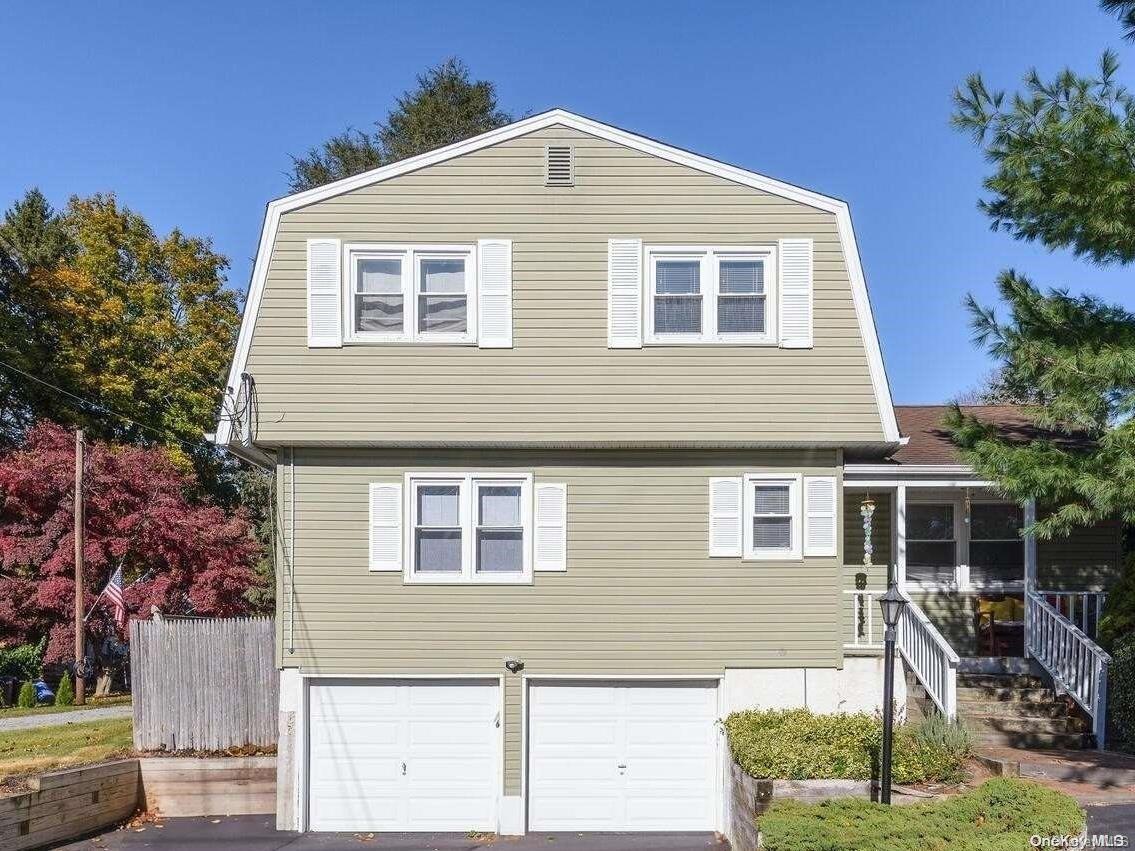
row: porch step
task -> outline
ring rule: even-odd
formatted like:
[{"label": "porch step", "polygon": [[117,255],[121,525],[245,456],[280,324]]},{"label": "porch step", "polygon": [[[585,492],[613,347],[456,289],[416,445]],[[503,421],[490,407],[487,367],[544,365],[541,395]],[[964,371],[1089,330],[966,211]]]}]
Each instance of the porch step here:
[{"label": "porch step", "polygon": [[[983,687],[957,687],[957,699],[959,704],[1010,702],[1024,702],[1038,704],[1056,701],[1061,703],[1065,702],[1063,698],[1058,698],[1051,688],[1028,688],[1022,689],[985,686]],[[929,699],[928,694],[922,686],[916,682],[907,686],[911,696],[921,700]]]},{"label": "porch step", "polygon": [[960,717],[964,726],[979,737],[988,732],[999,734],[1004,733],[1071,734],[1084,734],[1088,729],[1086,720],[1076,717],[1029,716],[1027,717],[967,713]]},{"label": "porch step", "polygon": [[1067,706],[1058,701],[1039,699],[1029,699],[1013,698],[1002,700],[991,700],[981,699],[965,700],[959,694],[958,711],[963,717],[984,718],[1067,718],[1069,714]]},{"label": "porch step", "polygon": [[1045,688],[1048,684],[1045,679],[1034,674],[1016,673],[983,673],[959,672],[957,676],[957,683],[959,688],[985,688],[1038,689]]},{"label": "porch step", "polygon": [[993,745],[1028,750],[1049,750],[1053,749],[1076,750],[1091,748],[1091,736],[1084,734],[1068,734],[987,731],[973,734],[974,743],[980,745]]}]

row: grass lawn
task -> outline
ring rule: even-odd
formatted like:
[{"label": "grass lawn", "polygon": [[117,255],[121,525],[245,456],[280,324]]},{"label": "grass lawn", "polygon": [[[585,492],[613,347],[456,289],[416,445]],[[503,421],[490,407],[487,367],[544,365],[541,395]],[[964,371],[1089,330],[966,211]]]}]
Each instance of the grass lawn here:
[{"label": "grass lawn", "polygon": [[768,851],[939,851],[1023,851],[1031,847],[1030,836],[1057,837],[1078,835],[1084,824],[1083,812],[1072,798],[1037,784],[1015,779],[995,778],[962,795],[934,802],[892,806],[845,798],[814,805],[790,801],[778,802],[756,820]]},{"label": "grass lawn", "polygon": [[20,717],[33,715],[50,714],[103,707],[118,705],[128,705],[132,702],[129,694],[123,695],[113,695],[105,698],[89,699],[85,706],[62,706],[48,705],[31,708],[7,707],[0,708],[0,719]]},{"label": "grass lawn", "polygon": [[132,750],[132,718],[116,718],[83,723],[63,724],[23,730],[0,731],[0,782],[15,776],[41,773],[60,768],[97,762],[126,755]]}]

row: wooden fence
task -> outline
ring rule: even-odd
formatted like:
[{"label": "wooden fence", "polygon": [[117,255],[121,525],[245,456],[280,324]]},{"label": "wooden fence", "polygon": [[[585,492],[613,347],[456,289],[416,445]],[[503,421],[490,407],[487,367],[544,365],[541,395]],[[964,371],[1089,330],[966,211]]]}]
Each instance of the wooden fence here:
[{"label": "wooden fence", "polygon": [[274,659],[274,619],[254,618],[132,621],[130,625],[130,649],[133,702],[134,746],[140,750],[219,750],[252,745],[271,748],[276,745],[279,681]]}]

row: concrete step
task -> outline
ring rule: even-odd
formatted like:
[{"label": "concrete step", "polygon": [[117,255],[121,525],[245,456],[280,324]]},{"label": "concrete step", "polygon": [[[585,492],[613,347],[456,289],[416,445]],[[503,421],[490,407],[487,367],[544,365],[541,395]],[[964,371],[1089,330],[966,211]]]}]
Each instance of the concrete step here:
[{"label": "concrete step", "polygon": [[959,687],[987,687],[996,688],[1031,689],[1048,687],[1049,683],[1042,677],[1031,674],[970,673],[959,673],[957,677],[957,683]]},{"label": "concrete step", "polygon": [[1014,717],[981,715],[970,712],[960,717],[964,726],[972,732],[979,735],[987,731],[1002,733],[1076,734],[1083,734],[1090,729],[1084,719],[1077,717]]},{"label": "concrete step", "polygon": [[1068,706],[1061,701],[1045,700],[963,700],[959,695],[958,706],[958,713],[964,717],[1031,718],[1061,718],[1074,717]]},{"label": "concrete step", "polygon": [[986,729],[982,731],[974,731],[973,738],[977,744],[993,745],[1024,749],[1084,749],[1090,747],[1091,737],[1085,734],[1061,733],[1051,733],[1000,731]]}]

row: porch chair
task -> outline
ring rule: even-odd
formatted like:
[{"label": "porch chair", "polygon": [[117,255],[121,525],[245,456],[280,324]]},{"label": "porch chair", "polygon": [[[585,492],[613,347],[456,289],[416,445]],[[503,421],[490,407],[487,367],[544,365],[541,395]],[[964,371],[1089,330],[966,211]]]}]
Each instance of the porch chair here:
[{"label": "porch chair", "polygon": [[987,648],[989,656],[1008,656],[1024,625],[1024,602],[1020,598],[1003,595],[979,597],[977,603],[978,632],[979,648]]}]

